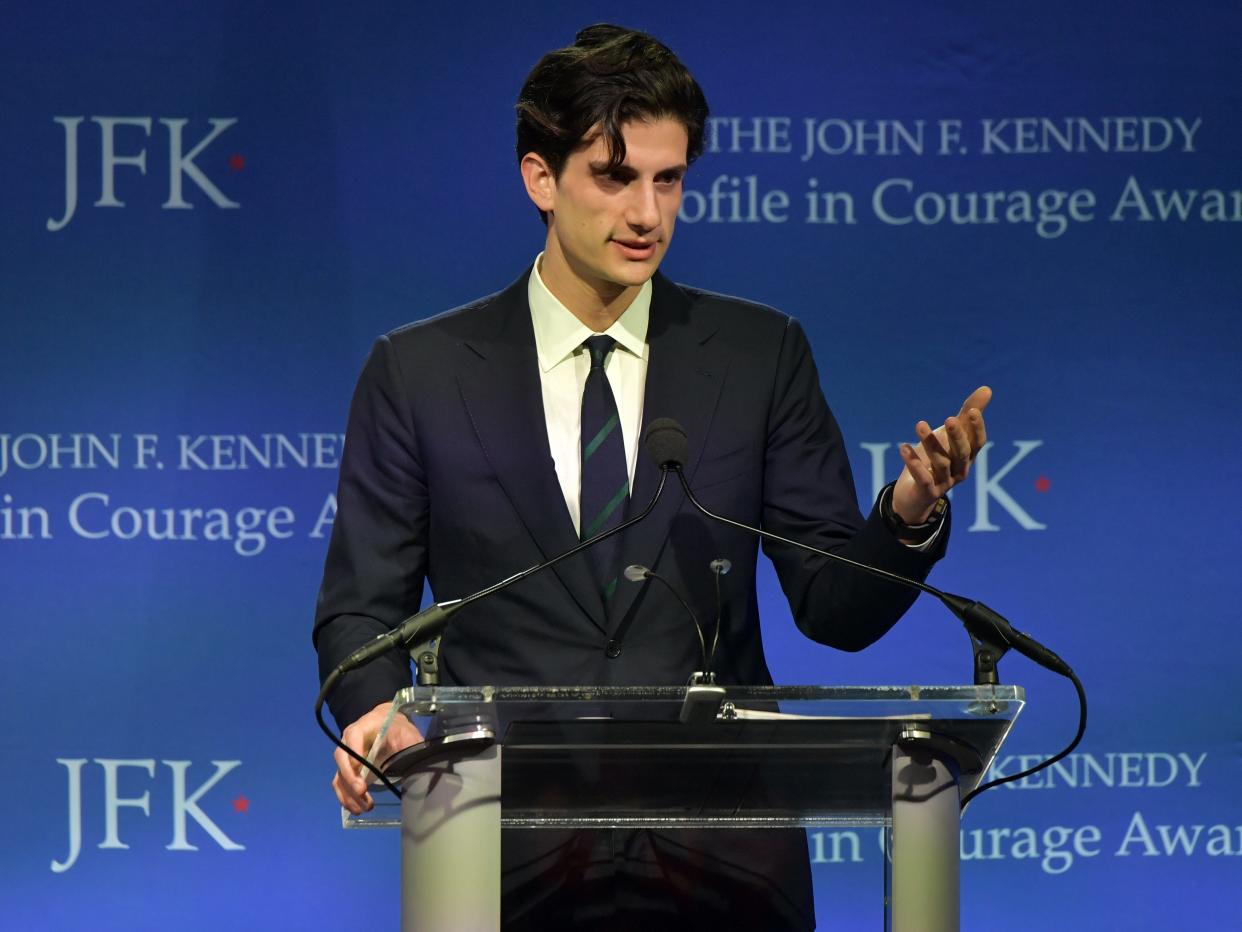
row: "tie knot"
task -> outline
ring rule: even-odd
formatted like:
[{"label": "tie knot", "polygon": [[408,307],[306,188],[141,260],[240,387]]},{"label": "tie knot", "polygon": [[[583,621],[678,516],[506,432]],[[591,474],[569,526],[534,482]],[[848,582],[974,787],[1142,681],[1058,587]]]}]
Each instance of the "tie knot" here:
[{"label": "tie knot", "polygon": [[585,339],[584,344],[591,355],[591,369],[602,368],[608,354],[614,346],[616,341],[607,335],[596,335]]}]

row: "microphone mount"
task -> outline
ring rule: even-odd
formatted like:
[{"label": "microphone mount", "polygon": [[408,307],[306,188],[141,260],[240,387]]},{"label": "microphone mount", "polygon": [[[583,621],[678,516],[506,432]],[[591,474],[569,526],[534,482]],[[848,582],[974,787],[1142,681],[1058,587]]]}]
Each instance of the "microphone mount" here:
[{"label": "microphone mount", "polygon": [[624,577],[631,582],[643,582],[650,579],[659,580],[680,603],[694,623],[700,645],[703,670],[691,672],[679,717],[682,724],[701,725],[716,721],[726,697],[725,688],[717,684],[715,674],[712,668],[719,637],[720,622],[718,578],[732,566],[727,559],[712,560],[710,567],[717,580],[717,617],[715,635],[709,652],[703,628],[698,618],[683,595],[663,576],[640,564],[633,564],[625,568]]}]

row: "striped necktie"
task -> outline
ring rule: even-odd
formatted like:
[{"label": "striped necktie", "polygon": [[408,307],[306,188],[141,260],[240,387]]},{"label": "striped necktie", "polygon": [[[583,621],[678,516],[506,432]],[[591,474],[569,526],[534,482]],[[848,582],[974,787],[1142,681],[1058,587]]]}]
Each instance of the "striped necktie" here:
[{"label": "striped necktie", "polygon": [[[580,445],[581,457],[580,538],[584,540],[618,525],[621,521],[629,491],[628,470],[618,409],[604,367],[606,358],[615,345],[614,338],[597,334],[583,341],[591,356],[591,367],[584,389],[582,403]],[[619,538],[614,537],[595,545],[587,551],[599,589],[605,602],[611,598],[617,586]]]}]

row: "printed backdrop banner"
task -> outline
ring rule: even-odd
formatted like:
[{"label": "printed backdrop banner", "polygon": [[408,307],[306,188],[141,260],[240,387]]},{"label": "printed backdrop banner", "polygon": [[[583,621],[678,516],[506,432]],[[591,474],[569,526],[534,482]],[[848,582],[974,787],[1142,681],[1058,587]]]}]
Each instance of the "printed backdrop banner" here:
[{"label": "printed backdrop banner", "polygon": [[[768,303],[802,319],[849,446],[862,503],[899,470],[897,447],[919,418],[944,419],[977,384],[994,386],[989,445],[954,499],[953,545],[931,581],[984,600],[1052,646],[1078,670],[1092,701],[1088,739],[1055,769],[979,798],[962,826],[964,929],[1232,928],[1242,906],[1242,736],[1236,559],[1242,218],[1242,14],[1229,3],[1093,5],[1056,0],[1033,7],[950,3],[707,4],[700,10],[645,2],[526,5],[17,3],[0,31],[0,148],[5,180],[0,279],[4,365],[0,369],[0,613],[9,647],[3,690],[8,742],[0,914],[12,929],[393,928],[399,852],[395,833],[343,833],[329,787],[331,752],[310,717],[316,682],[310,629],[352,386],[374,336],[508,285],[540,250],[543,229],[519,185],[512,140],[513,100],[532,63],[590,21],[618,20],[659,34],[697,74],[713,107],[706,154],[692,169],[667,270],[674,279]],[[924,600],[873,649],[851,656],[803,640],[770,573],[758,581],[771,666],[779,683],[953,684],[971,681],[969,643],[957,622]],[[820,922],[837,929],[879,926],[882,852],[874,829],[809,833]],[[1078,711],[1070,684],[1011,655],[1001,678],[1027,687],[1029,704],[995,773],[1012,773],[1069,741]]]}]

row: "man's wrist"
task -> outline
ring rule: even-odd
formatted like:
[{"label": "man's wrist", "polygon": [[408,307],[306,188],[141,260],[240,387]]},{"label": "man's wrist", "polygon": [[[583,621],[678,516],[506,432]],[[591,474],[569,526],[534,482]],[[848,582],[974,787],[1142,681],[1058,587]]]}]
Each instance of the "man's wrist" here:
[{"label": "man's wrist", "polygon": [[940,527],[948,508],[948,500],[943,497],[934,502],[924,521],[917,524],[907,524],[893,507],[894,484],[890,484],[881,491],[879,502],[880,515],[894,535],[902,542],[909,545],[916,545],[925,543],[935,536]]}]

